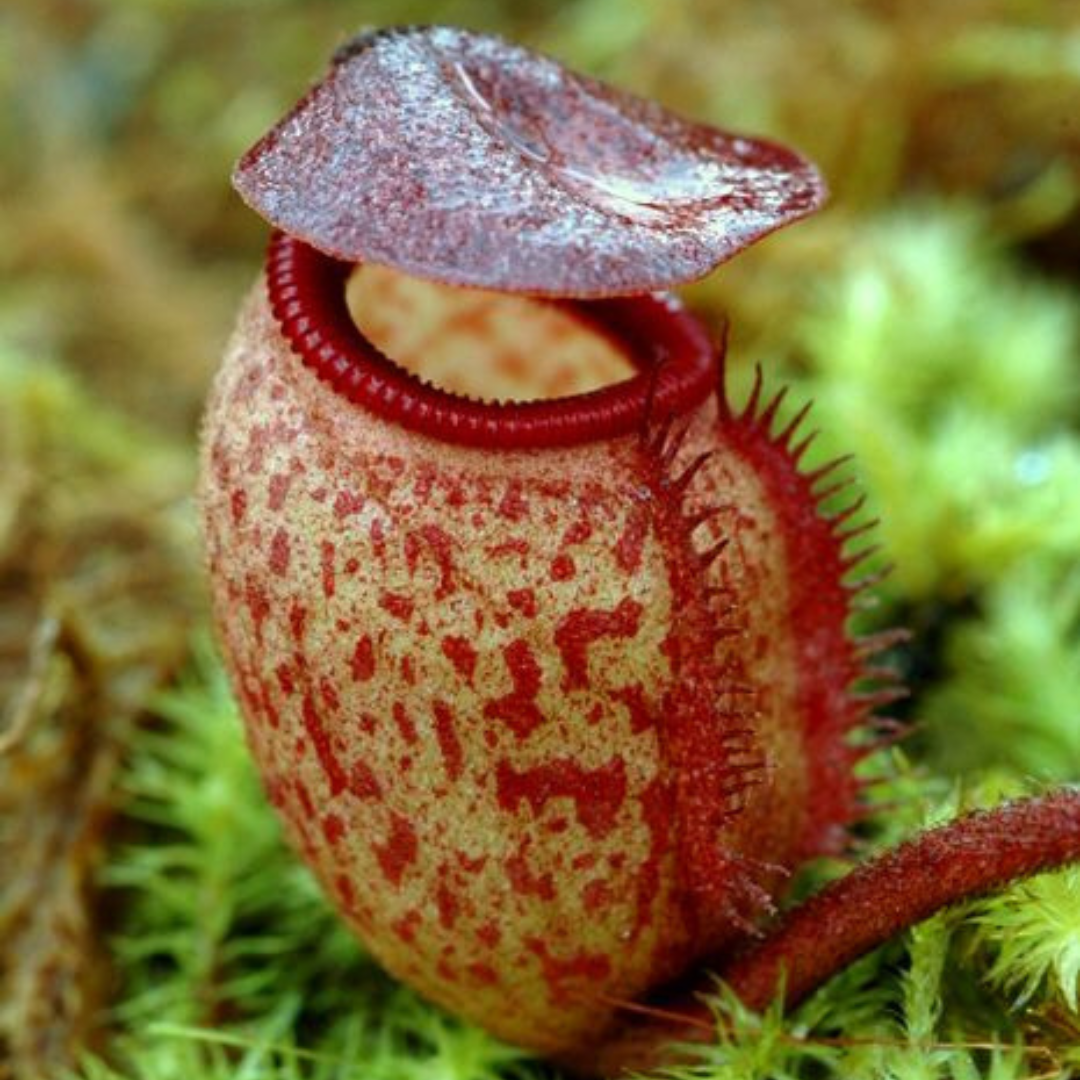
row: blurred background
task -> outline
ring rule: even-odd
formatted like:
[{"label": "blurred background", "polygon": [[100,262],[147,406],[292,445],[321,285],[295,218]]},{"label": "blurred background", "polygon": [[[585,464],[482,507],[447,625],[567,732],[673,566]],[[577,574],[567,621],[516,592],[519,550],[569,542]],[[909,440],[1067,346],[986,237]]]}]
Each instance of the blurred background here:
[{"label": "blurred background", "polygon": [[[1080,778],[1080,485],[1077,427],[1077,291],[1080,249],[1080,3],[1066,0],[592,0],[6,0],[0,10],[0,1077],[49,1079],[79,1065],[87,1045],[111,1056],[146,1015],[215,1026],[245,1011],[220,988],[236,923],[237,852],[219,854],[221,926],[198,929],[213,954],[182,992],[211,994],[214,1008],[131,1002],[183,966],[190,927],[167,941],[138,896],[149,875],[208,889],[204,874],[167,864],[161,841],[211,843],[195,810],[180,820],[176,792],[207,813],[241,813],[206,790],[176,731],[229,711],[212,658],[184,677],[205,639],[206,600],[191,498],[199,412],[239,300],[259,271],[267,229],[230,190],[232,162],[318,78],[333,48],[365,26],[438,21],[501,33],[699,119],[791,143],[820,164],[834,193],[826,213],[766,241],[687,293],[711,326],[729,318],[738,369],[762,361],[774,386],[793,382],[797,401],[813,396],[825,452],[854,449],[892,575],[882,593],[881,622],[912,626],[917,642],[897,657],[913,693],[906,710],[919,728],[905,759],[931,787],[964,775],[1006,790],[1021,778],[1056,781]],[[143,1046],[124,1075],[174,1075]],[[192,1058],[176,1075],[209,1076],[214,1063]]]}]

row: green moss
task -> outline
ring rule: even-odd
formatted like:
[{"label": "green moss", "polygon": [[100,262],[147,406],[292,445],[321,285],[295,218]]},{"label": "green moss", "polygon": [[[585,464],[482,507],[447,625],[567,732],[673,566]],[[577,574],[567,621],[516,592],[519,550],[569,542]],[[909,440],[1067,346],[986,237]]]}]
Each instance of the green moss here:
[{"label": "green moss", "polygon": [[815,399],[814,423],[829,434],[822,441],[823,453],[853,452],[881,523],[877,533],[894,568],[888,592],[904,602],[960,601],[1036,558],[1071,561],[1080,547],[1080,448],[1068,426],[1075,418],[1078,378],[1074,360],[1078,339],[1078,310],[1074,296],[1021,272],[987,237],[992,235],[974,210],[926,204],[866,221],[813,302],[794,341],[809,363],[810,375],[795,374],[800,390]]},{"label": "green moss", "polygon": [[926,693],[922,711],[935,764],[951,773],[990,767],[1007,768],[1047,780],[1075,780],[1080,773],[1080,575],[1075,569],[1060,570],[1053,554],[1042,554],[984,592],[976,614],[957,620],[947,629],[943,650],[945,677]]},{"label": "green moss", "polygon": [[1080,989],[1080,871],[1074,868],[1059,873],[1047,874],[1015,886],[998,895],[983,901],[977,906],[973,919],[977,927],[976,944],[990,951],[992,958],[987,974],[988,982],[1002,990],[1018,1009],[1036,998],[1058,1000],[1071,1014],[1080,1015],[1077,996]]},{"label": "green moss", "polygon": [[1003,766],[1047,779],[1066,780],[1080,776],[1080,605],[1075,562],[1080,546],[1080,445],[1076,436],[1078,312],[1075,296],[1025,273],[989,240],[984,220],[972,209],[924,205],[871,221],[812,304],[801,333],[810,371],[795,376],[802,391],[816,399],[815,422],[828,432],[821,453],[853,450],[892,573],[884,591],[895,617],[908,618],[931,641],[940,675],[920,677],[914,710],[931,763],[946,774]]}]

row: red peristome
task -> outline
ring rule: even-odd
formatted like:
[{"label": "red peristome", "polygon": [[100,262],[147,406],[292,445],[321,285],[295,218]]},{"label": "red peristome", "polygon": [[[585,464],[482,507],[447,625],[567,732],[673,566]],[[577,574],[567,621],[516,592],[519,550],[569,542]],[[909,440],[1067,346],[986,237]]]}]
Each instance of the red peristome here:
[{"label": "red peristome", "polygon": [[[482,402],[456,395],[415,378],[377,350],[357,329],[346,304],[343,280],[352,269],[280,232],[270,242],[267,271],[271,307],[284,335],[303,362],[340,395],[359,407],[431,436],[461,444],[506,449],[560,446],[637,432],[648,409],[658,413],[682,413],[706,398],[715,383],[715,350],[705,330],[670,297],[639,297],[565,306],[584,323],[599,328],[624,344],[629,357],[647,370],[625,382],[568,398],[508,404]],[[509,487],[499,511],[511,521],[526,510],[519,489]]]},{"label": "red peristome", "polygon": [[811,164],[785,147],[685,120],[642,98],[568,71],[554,61],[493,36],[445,27],[389,29],[361,36],[339,52],[325,79],[242,158],[233,180],[244,199],[273,225],[338,259],[381,264],[439,282],[550,296],[592,297],[641,294],[697,278],[769,232],[815,211],[826,199],[825,183]]}]

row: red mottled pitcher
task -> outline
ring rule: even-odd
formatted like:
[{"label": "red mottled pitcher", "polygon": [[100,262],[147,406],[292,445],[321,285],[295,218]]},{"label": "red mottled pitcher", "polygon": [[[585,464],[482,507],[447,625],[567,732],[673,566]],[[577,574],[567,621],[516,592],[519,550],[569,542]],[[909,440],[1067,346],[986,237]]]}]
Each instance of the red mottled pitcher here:
[{"label": "red mottled pitcher", "polygon": [[[721,347],[661,289],[701,274],[754,240],[820,206],[825,188],[811,165],[787,149],[690,123],[495,38],[432,27],[367,35],[340,52],[326,78],[240,163],[236,186],[276,228],[264,276],[247,299],[206,414],[201,494],[217,625],[259,768],[293,841],[348,921],[383,964],[430,998],[514,1041],[591,1069],[642,1060],[618,1049],[619,1008],[737,945],[763,920],[793,867],[842,846],[858,800],[850,732],[864,720],[873,696],[852,693],[867,657],[889,639],[855,643],[847,636],[850,509],[827,520],[819,511],[821,475],[799,471],[798,419],[779,432],[758,392],[737,412],[724,395]],[[744,979],[753,1004],[769,1000],[779,962],[819,955],[809,987],[844,950],[822,946],[805,927]],[[865,903],[848,939],[869,940],[875,905]],[[820,927],[842,924],[825,901]]]}]

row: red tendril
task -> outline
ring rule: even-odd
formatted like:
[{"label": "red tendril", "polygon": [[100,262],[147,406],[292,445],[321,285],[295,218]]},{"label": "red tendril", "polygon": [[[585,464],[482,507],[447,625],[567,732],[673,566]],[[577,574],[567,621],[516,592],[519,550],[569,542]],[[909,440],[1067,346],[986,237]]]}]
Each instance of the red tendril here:
[{"label": "red tendril", "polygon": [[[1045,795],[1016,801],[969,815],[923,833],[855,869],[792,910],[778,926],[720,970],[721,977],[749,1009],[764,1010],[782,990],[786,1009],[790,1009],[855,959],[945,907],[1004,886],[1019,879],[1076,862],[1080,855],[1080,790],[1065,788]],[[647,1069],[669,1060],[672,1042],[705,1042],[715,1036],[716,1018],[701,995],[712,988],[705,981],[692,992],[653,1004],[651,1020],[630,1015],[621,1028],[582,1059],[590,1071],[615,1076],[628,1069]]]}]

